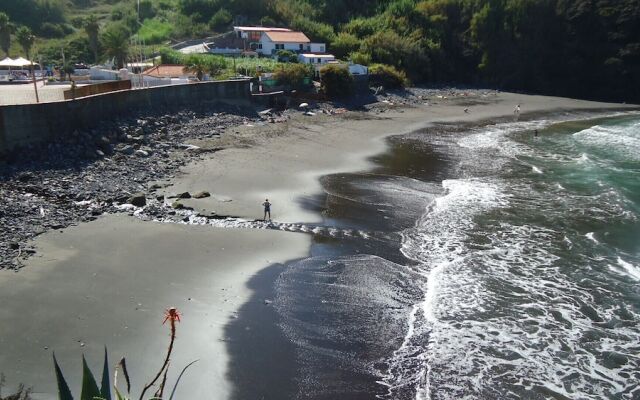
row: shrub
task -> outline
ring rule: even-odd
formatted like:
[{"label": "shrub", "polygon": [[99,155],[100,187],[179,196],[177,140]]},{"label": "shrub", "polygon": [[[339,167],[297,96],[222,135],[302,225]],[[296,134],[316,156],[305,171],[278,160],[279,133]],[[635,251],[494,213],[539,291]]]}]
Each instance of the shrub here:
[{"label": "shrub", "polygon": [[295,29],[305,33],[309,37],[311,41],[318,42],[331,43],[335,37],[335,33],[333,29],[330,25],[310,20],[309,18],[303,17],[297,17],[292,23],[292,27]]},{"label": "shrub", "polygon": [[65,32],[63,28],[60,24],[56,24],[48,22],[46,22],[41,25],[39,30],[42,36],[49,38],[59,38],[65,36]]},{"label": "shrub", "polygon": [[164,47],[159,50],[162,64],[179,64],[183,63],[184,55],[177,51],[166,47]]},{"label": "shrub", "polygon": [[274,78],[278,83],[279,85],[288,86],[292,88],[301,88],[304,84],[305,78],[310,77],[312,73],[308,65],[300,64],[281,64],[274,70]]},{"label": "shrub", "polygon": [[366,66],[370,65],[372,61],[371,59],[371,55],[367,53],[361,52],[354,52],[349,55],[349,59],[354,63],[357,64],[366,65]]},{"label": "shrub", "polygon": [[287,50],[278,50],[276,54],[277,54],[278,60],[280,62],[291,62],[295,63],[298,61],[297,54],[294,52]]},{"label": "shrub", "polygon": [[173,31],[173,26],[169,23],[160,21],[156,19],[147,19],[140,28],[138,32],[139,37],[147,44],[155,44],[160,43],[170,38]]},{"label": "shrub", "polygon": [[338,65],[327,65],[321,69],[321,84],[322,90],[329,98],[343,98],[352,95],[354,90],[354,85],[353,78],[350,74],[347,68],[342,67]]},{"label": "shrub", "polygon": [[405,73],[397,69],[393,66],[381,64],[374,64],[369,67],[370,82],[375,85],[380,85],[386,88],[398,88],[407,86],[409,82]]},{"label": "shrub", "polygon": [[359,49],[362,42],[355,35],[346,32],[342,32],[336,36],[334,40],[331,44],[331,52],[338,58],[342,59],[351,53]]},{"label": "shrub", "polygon": [[223,8],[219,9],[211,18],[209,22],[209,27],[214,30],[221,31],[228,27],[233,22],[233,17],[229,11]]}]

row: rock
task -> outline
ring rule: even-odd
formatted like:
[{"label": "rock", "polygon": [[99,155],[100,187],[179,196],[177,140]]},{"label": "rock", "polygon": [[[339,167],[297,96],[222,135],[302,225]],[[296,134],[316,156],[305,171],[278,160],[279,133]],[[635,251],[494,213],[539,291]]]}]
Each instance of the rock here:
[{"label": "rock", "polygon": [[136,150],[135,153],[136,156],[143,157],[148,157],[150,155],[148,151],[142,150]]},{"label": "rock", "polygon": [[133,194],[132,196],[127,199],[127,203],[131,204],[137,207],[142,207],[146,205],[146,198],[144,193],[140,192]]},{"label": "rock", "polygon": [[208,197],[212,196],[211,195],[209,192],[205,191],[201,191],[196,193],[191,197],[198,199]]},{"label": "rock", "polygon": [[105,155],[105,153],[103,151],[99,150],[95,150],[96,155],[99,157],[104,157]]},{"label": "rock", "polygon": [[177,201],[173,203],[172,202],[171,207],[174,209],[183,209],[185,205]]},{"label": "rock", "polygon": [[174,198],[183,199],[187,199],[192,197],[190,193],[188,192],[181,192],[183,193],[179,193],[172,197]]},{"label": "rock", "polygon": [[118,152],[123,153],[121,154],[131,155],[133,154],[135,150],[132,146],[128,145],[125,145],[125,146],[119,149]]}]

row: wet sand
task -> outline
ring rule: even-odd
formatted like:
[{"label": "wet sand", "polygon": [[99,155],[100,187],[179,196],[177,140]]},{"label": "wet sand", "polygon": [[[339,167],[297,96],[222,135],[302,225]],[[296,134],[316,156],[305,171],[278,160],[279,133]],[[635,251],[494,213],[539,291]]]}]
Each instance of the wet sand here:
[{"label": "wet sand", "polygon": [[[126,354],[134,383],[134,393],[159,368],[168,338],[167,328],[161,325],[163,308],[174,305],[184,312],[184,321],[180,324],[172,370],[174,374],[188,361],[201,359],[185,377],[176,398],[248,398],[237,386],[249,384],[253,374],[242,375],[247,368],[269,370],[254,393],[273,394],[267,377],[296,373],[288,363],[295,359],[283,338],[278,336],[277,317],[261,297],[269,297],[280,263],[309,255],[310,235],[259,230],[222,229],[143,222],[127,216],[107,216],[90,223],[37,237],[38,254],[18,273],[0,270],[0,350],[0,370],[6,374],[9,386],[22,382],[34,387],[40,398],[54,398],[55,384],[50,354],[54,349],[74,391],[79,390],[80,356],[84,351],[92,367],[99,370],[103,344],[109,347],[112,362]],[[232,147],[188,165],[166,190],[166,194],[207,190],[213,197],[181,201],[186,205],[220,214],[254,219],[262,217],[261,203],[267,196],[273,204],[273,220],[285,222],[321,222],[324,197],[319,178],[328,173],[367,170],[373,166],[369,158],[386,150],[386,136],[406,133],[436,122],[465,122],[512,117],[515,104],[521,103],[522,113],[584,109],[622,108],[618,105],[545,97],[501,93],[483,98],[481,104],[465,105],[468,99],[418,107],[390,110],[380,114],[351,113],[338,116],[299,116],[284,124],[240,128],[233,132],[237,142],[249,147]]]},{"label": "wet sand", "polygon": [[[228,360],[225,349],[227,338],[223,327],[237,316],[236,311],[251,298],[253,291],[245,283],[266,266],[305,256],[310,237],[290,233],[188,226],[144,222],[123,216],[109,216],[87,224],[47,234],[38,239],[38,252],[41,256],[32,258],[30,264],[18,273],[3,271],[0,277],[1,308],[0,313],[0,371],[4,372],[10,388],[19,381],[33,387],[37,398],[55,399],[56,390],[51,357],[54,350],[74,393],[80,390],[81,354],[85,354],[96,374],[101,374],[103,345],[108,347],[112,366],[121,356],[126,356],[136,398],[141,387],[160,368],[168,341],[168,327],[162,324],[164,308],[176,306],[184,314],[178,330],[170,376],[171,383],[182,367],[192,360],[200,359],[185,376],[177,392],[178,398],[227,398],[232,390],[225,377]],[[259,307],[270,307],[260,298]]]}]

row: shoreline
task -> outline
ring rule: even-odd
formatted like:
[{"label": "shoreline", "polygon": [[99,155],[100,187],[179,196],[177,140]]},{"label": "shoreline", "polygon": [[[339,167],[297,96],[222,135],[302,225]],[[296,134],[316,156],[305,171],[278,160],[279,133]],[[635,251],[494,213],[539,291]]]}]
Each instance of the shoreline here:
[{"label": "shoreline", "polygon": [[[209,190],[213,196],[203,199],[191,199],[180,201],[196,210],[251,219],[261,216],[260,204],[265,191],[274,205],[274,220],[292,223],[317,223],[322,221],[322,186],[318,178],[331,173],[369,170],[374,164],[370,158],[388,149],[387,137],[409,133],[436,123],[477,123],[511,116],[513,98],[509,95],[499,103],[481,106],[470,115],[463,113],[460,105],[419,107],[386,111],[376,115],[354,113],[338,117],[318,116],[309,118],[298,116],[283,124],[235,127],[241,143],[245,137],[253,141],[252,147],[227,149],[217,152],[214,156],[188,164],[172,181],[172,185],[160,191],[165,196],[183,191]],[[311,235],[295,235],[291,233],[269,233],[262,231],[259,236],[290,235],[278,243],[278,248],[287,245],[288,250],[276,252],[281,255],[275,265],[271,262],[247,267],[248,275],[231,277],[234,286],[248,287],[250,294],[240,295],[245,301],[234,304],[236,314],[228,310],[217,316],[226,318],[222,330],[232,333],[232,324],[243,321],[238,311],[247,306],[252,309],[246,312],[254,317],[265,304],[259,304],[260,293],[264,296],[273,285],[280,263],[307,256],[311,245]],[[45,248],[26,262],[32,266],[49,262],[52,268],[60,268],[51,257],[67,259],[73,255],[65,251],[57,252],[47,247],[58,239],[62,244],[58,250],[76,247],[86,239],[85,233],[95,233],[95,225],[114,223],[117,228],[148,225],[149,230],[170,232],[195,230],[200,233],[189,241],[212,228],[135,221],[122,215],[108,215],[93,222],[65,229],[62,233],[52,231],[36,238],[39,248]],[[94,343],[86,343],[88,348],[67,346],[68,356],[58,350],[58,358],[66,374],[79,373],[78,355],[82,350],[91,353],[93,365],[98,365],[101,344],[92,337]],[[224,369],[214,369],[223,396],[233,396],[233,376],[228,375],[231,368],[228,364]],[[218,240],[226,239],[232,247],[237,239],[258,230],[242,229],[219,229]],[[107,246],[90,257],[102,260],[108,258],[112,251]],[[247,250],[227,250],[235,253],[230,257],[242,257],[245,251],[251,252],[255,238],[248,238],[249,244]],[[155,351],[163,348],[164,335],[156,333],[152,340],[157,345]],[[15,276],[37,276],[40,271],[27,272],[33,268],[27,268]],[[155,241],[144,237],[140,241],[140,251]],[[549,99],[537,99],[532,112],[543,112],[544,106],[537,102]],[[575,103],[585,107],[587,102],[562,99],[555,102]],[[107,232],[102,240],[115,240],[117,232]],[[68,231],[82,231],[76,238],[66,238]],[[592,103],[592,110],[606,109],[602,103]],[[188,253],[183,255],[190,262],[199,255]],[[3,319],[12,319],[12,310],[9,306]],[[144,325],[153,326],[153,318],[145,317]],[[269,340],[285,345],[275,334]],[[142,260],[141,264],[146,266],[159,260]],[[239,334],[244,329],[241,322],[235,331]],[[200,258],[200,272],[207,262]],[[611,109],[626,108],[620,105],[609,105]],[[256,339],[247,335],[244,344]],[[254,324],[256,320],[249,318],[246,326]],[[147,310],[160,315],[162,309]],[[136,374],[139,385],[144,375]],[[274,250],[268,244],[262,251]],[[521,118],[527,118],[528,112],[523,111]],[[220,250],[208,256],[218,257]],[[166,307],[179,304],[170,303],[159,306]],[[176,246],[171,240],[164,245]],[[1,333],[0,344],[6,336]],[[110,354],[112,360],[120,355]],[[133,360],[134,354],[125,354]],[[62,311],[57,316],[64,318]]]}]

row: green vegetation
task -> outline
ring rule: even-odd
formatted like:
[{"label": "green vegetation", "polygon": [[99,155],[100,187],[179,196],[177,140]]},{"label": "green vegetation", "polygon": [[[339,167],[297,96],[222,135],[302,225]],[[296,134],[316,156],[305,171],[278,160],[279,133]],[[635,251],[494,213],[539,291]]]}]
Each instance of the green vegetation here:
[{"label": "green vegetation", "polygon": [[169,39],[173,31],[173,27],[170,23],[157,20],[153,19],[145,20],[143,24],[138,31],[139,38],[147,44],[156,44],[161,43]]},{"label": "green vegetation", "polygon": [[[61,47],[74,48],[73,57],[90,56],[76,61],[95,59],[94,48],[80,49],[88,33],[84,31],[84,20],[93,13],[97,18],[100,32],[107,32],[113,24],[124,24],[132,35],[139,34],[148,44],[210,35],[227,30],[233,20],[248,24],[263,24],[292,27],[303,31],[314,41],[326,41],[329,50],[341,58],[364,64],[387,64],[403,72],[415,83],[447,82],[493,86],[502,89],[523,90],[558,95],[616,100],[640,101],[640,32],[640,3],[636,0],[297,0],[141,0],[139,22],[135,0],[13,0],[0,2],[0,11],[8,16],[8,24],[0,15],[0,46],[10,42],[9,53],[16,56],[20,48],[12,38],[20,25],[29,26],[38,38],[34,46],[36,54],[49,56],[60,52]],[[98,57],[104,60],[106,55],[104,49],[98,48]]]},{"label": "green vegetation", "polygon": [[344,67],[329,64],[321,69],[321,87],[324,94],[331,98],[344,98],[349,96],[353,93],[354,87],[353,77],[349,74],[348,70]]},{"label": "green vegetation", "polygon": [[[82,382],[80,396],[80,400],[112,400],[112,387],[115,395],[115,400],[129,400],[135,398],[130,395],[131,385],[131,380],[127,370],[126,361],[123,357],[115,367],[113,380],[111,383],[107,349],[105,348],[103,365],[100,384],[99,386],[83,355],[82,360]],[[153,387],[157,386],[156,390],[149,400],[160,400],[164,398],[164,393],[167,382],[167,376],[169,368],[169,361],[173,352],[176,335],[177,322],[181,321],[181,314],[173,307],[166,310],[164,322],[169,322],[170,340],[162,366],[151,381],[145,385],[139,397],[140,400],[147,399],[144,394]],[[73,395],[58,363],[54,352],[53,357],[55,375],[58,387],[58,400],[73,400]],[[177,378],[172,391],[170,392],[169,399],[173,398],[177,386],[181,378],[187,369],[198,360],[195,360],[185,366],[180,373]],[[120,390],[117,379],[119,371],[123,374],[126,386],[125,394]],[[15,400],[24,400],[16,397]]]},{"label": "green vegetation", "polygon": [[369,67],[370,81],[371,84],[376,86],[380,85],[386,88],[398,88],[408,86],[409,82],[406,75],[403,71],[397,69],[393,66],[381,64],[374,64]]},{"label": "green vegetation", "polygon": [[299,89],[305,86],[305,80],[313,76],[313,69],[309,65],[292,63],[278,65],[273,72],[273,77],[276,81],[278,85],[280,85],[295,89]]}]

